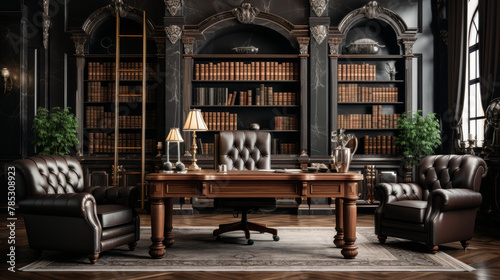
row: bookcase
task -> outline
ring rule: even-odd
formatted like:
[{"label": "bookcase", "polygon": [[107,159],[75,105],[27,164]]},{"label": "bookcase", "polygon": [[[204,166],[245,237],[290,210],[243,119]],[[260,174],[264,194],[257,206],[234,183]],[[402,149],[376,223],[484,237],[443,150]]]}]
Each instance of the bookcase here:
[{"label": "bookcase", "polygon": [[[114,130],[116,121],[121,131],[118,137],[118,147],[122,147],[120,153],[126,155],[140,154],[141,145],[142,121],[142,55],[126,55],[120,63],[120,71],[119,102],[119,109],[120,115],[116,118],[115,109],[115,59],[114,55],[87,55],[84,103],[84,133],[88,136],[88,140],[84,146],[84,154],[90,156],[101,156],[112,155],[115,150],[115,135]],[[156,82],[156,61],[155,57],[149,57],[146,67],[147,84],[146,99],[146,128],[146,154],[153,155],[156,151],[156,128],[157,110],[156,105],[157,101]]]},{"label": "bookcase", "polygon": [[272,132],[272,155],[298,155],[300,151],[300,134],[307,132],[301,129],[301,95],[300,60],[298,54],[200,54],[192,56],[192,79],[188,81],[192,89],[186,93],[189,97],[189,107],[201,109],[204,119],[210,131],[199,133],[199,145],[202,154],[214,154],[214,136],[224,130],[235,130],[256,129]]},{"label": "bookcase", "polygon": [[[408,104],[405,93],[406,89],[405,82],[405,58],[401,55],[353,55],[348,54],[339,56],[337,70],[336,83],[337,96],[336,100],[338,113],[336,125],[337,129],[343,128],[355,133],[360,142],[358,155],[397,155],[395,139],[397,131],[397,120],[402,113],[407,110]],[[397,72],[393,80],[386,71],[389,66]]]}]

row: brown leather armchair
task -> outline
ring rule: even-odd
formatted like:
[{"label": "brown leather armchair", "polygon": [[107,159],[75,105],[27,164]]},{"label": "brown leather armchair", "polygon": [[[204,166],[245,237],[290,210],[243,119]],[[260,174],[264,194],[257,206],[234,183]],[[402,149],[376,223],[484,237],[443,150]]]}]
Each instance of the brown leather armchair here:
[{"label": "brown leather armchair", "polygon": [[477,208],[481,203],[482,197],[479,191],[482,178],[486,177],[487,167],[485,161],[474,155],[434,155],[423,158],[418,167],[417,183],[382,183],[376,187],[375,194],[381,202],[375,212],[375,231],[381,244],[386,241],[387,236],[391,236],[423,242],[427,244],[432,253],[436,253],[440,244],[456,241],[460,241],[465,250],[473,235]]},{"label": "brown leather armchair", "polygon": [[135,248],[140,232],[140,220],[133,206],[138,197],[138,190],[134,187],[84,187],[82,168],[77,160],[69,156],[36,156],[14,161],[16,184],[16,197],[24,218],[29,244],[32,249],[39,251],[45,250],[64,251],[87,254],[91,263],[95,263],[101,252],[123,245],[128,244],[131,251]]},{"label": "brown leather armchair", "polygon": [[[271,136],[269,132],[253,131],[225,131],[219,133],[218,157],[217,164],[226,164],[228,171],[233,170],[246,170],[267,169],[271,169]],[[247,219],[247,213],[252,210],[258,210],[266,212],[272,211],[276,209],[276,198],[231,198],[225,199],[215,199],[214,203],[216,209],[221,210],[237,211],[242,213],[242,217],[240,222],[219,225],[219,229],[213,231],[213,235],[220,239],[220,234],[232,231],[243,230],[248,244],[252,245],[253,241],[250,237],[250,230],[255,231],[271,233],[275,241],[279,240],[276,229],[266,227],[265,225],[249,222]]]}]

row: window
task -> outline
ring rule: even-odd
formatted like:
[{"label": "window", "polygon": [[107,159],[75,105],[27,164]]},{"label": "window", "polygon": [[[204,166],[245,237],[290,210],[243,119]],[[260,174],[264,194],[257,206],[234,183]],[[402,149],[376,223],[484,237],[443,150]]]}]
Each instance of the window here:
[{"label": "window", "polygon": [[485,116],[481,101],[481,96],[479,78],[479,33],[478,25],[479,21],[478,6],[478,0],[469,0],[468,7],[468,44],[469,54],[467,64],[467,71],[466,75],[468,82],[466,85],[465,94],[464,105],[462,117],[462,140],[467,140],[471,137],[477,139],[477,146],[481,147],[483,145],[484,135],[484,128]]}]

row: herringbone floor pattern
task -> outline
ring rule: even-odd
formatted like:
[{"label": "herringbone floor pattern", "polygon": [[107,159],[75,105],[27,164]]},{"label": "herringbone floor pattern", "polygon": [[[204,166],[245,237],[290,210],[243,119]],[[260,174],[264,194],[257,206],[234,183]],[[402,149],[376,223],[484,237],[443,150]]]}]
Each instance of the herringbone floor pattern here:
[{"label": "herringbone floor pattern", "polygon": [[[159,273],[151,272],[115,272],[71,273],[39,272],[35,273],[19,272],[14,273],[7,271],[6,260],[7,245],[6,216],[0,214],[0,248],[2,252],[0,267],[0,279],[14,280],[19,279],[50,279],[55,280],[70,279],[74,280],[83,279],[100,279],[104,280],[117,279],[134,279],[138,280],[153,279],[215,279],[219,280],[234,279],[246,279],[251,280],[262,279],[266,280],[319,279],[435,279],[500,279],[500,225],[493,226],[477,225],[475,236],[471,243],[471,250],[462,251],[459,242],[446,244],[440,247],[443,251],[477,269],[472,272],[455,272],[451,273],[435,272],[319,272],[163,272]],[[334,226],[334,216],[303,216],[280,214],[257,214],[248,216],[252,222],[262,222],[272,227],[281,226],[301,227],[314,226]],[[201,214],[189,216],[174,216],[174,226],[216,226],[221,223],[231,222],[236,220],[232,215],[222,214]],[[16,224],[16,269],[21,267],[35,260],[35,255],[28,245],[23,221],[21,217]],[[373,226],[373,214],[358,214],[358,226]],[[150,226],[150,217],[146,214],[141,214],[141,226]]]}]

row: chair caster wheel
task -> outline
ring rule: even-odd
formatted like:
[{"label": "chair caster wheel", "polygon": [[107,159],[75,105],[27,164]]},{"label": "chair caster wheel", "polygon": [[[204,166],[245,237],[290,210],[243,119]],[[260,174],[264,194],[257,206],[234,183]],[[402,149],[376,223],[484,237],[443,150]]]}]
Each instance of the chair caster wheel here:
[{"label": "chair caster wheel", "polygon": [[273,235],[273,240],[275,241],[279,241],[280,239],[278,235]]},{"label": "chair caster wheel", "polygon": [[255,242],[251,239],[248,239],[247,244],[249,245],[253,245],[254,243]]},{"label": "chair caster wheel", "polygon": [[216,235],[216,241],[221,241],[222,239],[222,237],[218,235],[217,237]]}]

